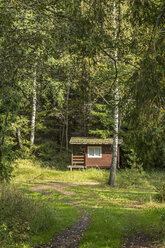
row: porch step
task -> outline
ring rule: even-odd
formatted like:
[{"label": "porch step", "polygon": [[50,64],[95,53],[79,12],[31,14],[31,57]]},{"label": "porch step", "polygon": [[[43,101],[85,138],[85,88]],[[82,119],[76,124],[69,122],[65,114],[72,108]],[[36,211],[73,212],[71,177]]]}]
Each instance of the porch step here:
[{"label": "porch step", "polygon": [[85,170],[85,166],[79,165],[70,165],[66,167],[71,171],[74,169],[83,169],[83,172]]},{"label": "porch step", "polygon": [[84,155],[74,155],[71,157],[76,158],[84,158]]},{"label": "porch step", "polygon": [[84,161],[79,162],[81,161],[73,161],[72,164],[84,164]]}]

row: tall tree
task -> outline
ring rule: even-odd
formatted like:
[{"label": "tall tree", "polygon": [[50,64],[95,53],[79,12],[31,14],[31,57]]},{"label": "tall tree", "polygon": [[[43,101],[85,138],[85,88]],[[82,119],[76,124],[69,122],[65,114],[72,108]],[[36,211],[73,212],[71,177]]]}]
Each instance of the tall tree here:
[{"label": "tall tree", "polygon": [[33,87],[33,105],[32,112],[31,127],[31,139],[30,137],[31,145],[31,150],[32,152],[32,148],[34,144],[35,134],[35,126],[36,116],[37,100],[37,64],[35,64],[34,68],[34,72]]},{"label": "tall tree", "polygon": [[[118,76],[118,58],[117,47],[115,50],[115,55],[114,60],[116,73],[115,82],[114,102],[115,106],[114,107],[114,131],[113,146],[112,163],[110,171],[109,184],[112,186],[114,186],[115,182],[115,178],[117,166],[118,154],[118,142],[119,118],[119,101]],[[115,43],[117,40],[117,25],[116,21],[117,17],[116,10],[116,1],[114,1],[113,6],[113,19],[114,25],[113,24],[114,32],[114,37]]]}]

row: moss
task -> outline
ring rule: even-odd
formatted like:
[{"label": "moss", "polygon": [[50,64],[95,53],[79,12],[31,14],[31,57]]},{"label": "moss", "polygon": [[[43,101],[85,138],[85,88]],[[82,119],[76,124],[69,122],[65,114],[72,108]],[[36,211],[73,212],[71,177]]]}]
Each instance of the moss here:
[{"label": "moss", "polygon": [[[72,137],[70,140],[70,144],[113,144],[113,139],[111,138],[103,139],[99,138],[87,137]],[[120,140],[119,138],[119,144],[123,143],[122,142],[121,138]]]}]

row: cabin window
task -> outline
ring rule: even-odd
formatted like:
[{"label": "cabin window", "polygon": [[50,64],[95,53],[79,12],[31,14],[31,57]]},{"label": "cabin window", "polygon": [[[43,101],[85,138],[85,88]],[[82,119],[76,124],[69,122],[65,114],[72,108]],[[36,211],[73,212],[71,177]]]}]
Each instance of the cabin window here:
[{"label": "cabin window", "polygon": [[88,157],[91,158],[101,158],[102,156],[102,149],[101,148],[103,147],[99,146],[89,146],[88,149]]}]

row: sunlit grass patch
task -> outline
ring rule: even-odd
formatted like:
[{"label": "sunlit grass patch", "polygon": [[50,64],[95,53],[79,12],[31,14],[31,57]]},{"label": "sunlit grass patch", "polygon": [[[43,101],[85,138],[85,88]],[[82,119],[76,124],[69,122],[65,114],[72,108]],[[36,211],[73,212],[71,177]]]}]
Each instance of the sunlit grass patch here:
[{"label": "sunlit grass patch", "polygon": [[26,160],[20,159],[15,162],[14,167],[14,175],[13,182],[19,183],[27,181],[30,179],[33,180],[44,180],[42,179],[70,182],[94,182],[103,183],[105,184],[108,180],[108,178],[109,172],[105,170],[91,169],[89,169],[83,172],[82,170],[75,170],[71,172],[69,171],[61,171],[53,169],[40,167],[40,163],[34,162],[30,160]]},{"label": "sunlit grass patch", "polygon": [[94,206],[89,209],[88,210],[92,216],[92,223],[88,231],[85,235],[84,238],[81,243],[80,247],[91,247],[95,248],[104,247],[112,247],[116,248],[121,246],[124,238],[127,232],[128,232],[132,231],[127,229],[129,228],[131,229],[131,225],[130,221],[133,219],[129,218],[130,214],[129,210],[125,211],[125,210],[113,207],[110,204],[109,208],[108,205],[104,206],[104,204],[101,206],[94,207],[96,206]]},{"label": "sunlit grass patch", "polygon": [[150,234],[155,235],[156,231],[158,233],[163,231],[163,223],[160,227],[160,213],[155,213],[155,209],[157,209],[163,205],[158,204],[155,208],[150,199],[149,194],[151,194],[151,191],[133,190],[115,188],[111,188],[101,185],[86,186],[88,185],[84,186],[72,187],[72,189],[76,194],[72,200],[79,202],[79,205],[86,209],[86,210],[92,217],[92,223],[88,230],[89,231],[85,234],[80,246],[81,248],[98,247],[110,247],[119,248],[123,243],[125,238],[132,235],[137,232],[147,232],[147,229]]},{"label": "sunlit grass patch", "polygon": [[15,242],[20,243],[26,241],[31,234],[36,235],[42,231],[49,230],[51,225],[54,225],[56,216],[52,209],[49,206],[38,201],[35,201],[23,195],[17,190],[15,188],[11,187],[2,186],[1,190],[0,203],[0,240],[2,244],[6,247],[11,244]]},{"label": "sunlit grass patch", "polygon": [[[140,179],[136,178],[136,182],[133,184],[134,172],[129,171],[131,178],[130,182],[126,171],[122,170],[117,173],[116,182],[115,187],[111,187],[107,184],[109,175],[109,170],[91,169],[84,171],[86,172],[76,170],[72,171],[63,171],[46,168],[41,168],[39,163],[35,164],[31,161],[18,160],[15,170],[15,177],[13,181],[18,188],[22,190],[23,194],[32,196],[35,200],[39,199],[47,203],[51,208],[55,209],[55,221],[54,232],[59,231],[58,232],[75,221],[79,214],[76,212],[75,208],[61,202],[75,202],[92,216],[92,222],[88,230],[83,237],[80,247],[85,248],[109,247],[118,248],[122,246],[125,237],[132,235],[138,231],[140,232],[159,233],[160,240],[163,240],[161,233],[165,231],[164,216],[163,204],[156,201],[155,196],[157,193],[155,190],[154,182],[161,183],[165,175],[160,173],[144,173]],[[75,192],[72,196],[68,195],[64,195],[58,192],[49,190],[46,191],[46,195],[42,195],[39,193],[31,192],[30,190],[31,186],[56,184],[57,182],[72,183],[75,185],[67,184],[65,186],[65,191],[71,191]],[[31,239],[38,243],[45,240],[47,236],[53,235],[53,233],[44,231],[40,236],[37,235]],[[145,181],[143,185],[143,176]]]},{"label": "sunlit grass patch", "polygon": [[38,193],[28,191],[21,192],[16,189],[12,186],[2,186],[0,190],[1,194],[0,195],[0,241],[1,247],[10,248],[19,248],[23,247],[25,248],[32,247],[36,244],[43,242],[48,242],[55,233],[62,230],[72,223],[75,222],[79,215],[78,211],[73,207],[63,203],[55,198],[58,195],[52,195],[51,200],[49,196],[42,195]]},{"label": "sunlit grass patch", "polygon": [[144,208],[137,208],[137,206],[128,207],[124,206],[120,206],[112,201],[112,199],[109,201],[104,201],[96,197],[92,205],[90,201],[83,202],[83,204],[92,217],[92,223],[88,231],[85,235],[81,243],[80,247],[86,248],[93,247],[97,248],[102,247],[112,247],[117,248],[121,247],[123,242],[126,237],[131,236],[137,232],[148,232],[151,234],[155,235],[155,233],[164,233],[165,229],[162,220],[161,222],[160,214],[153,208],[148,209]]}]

